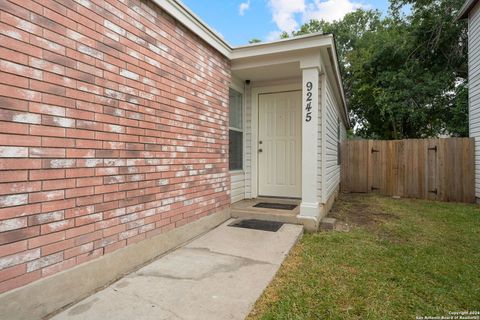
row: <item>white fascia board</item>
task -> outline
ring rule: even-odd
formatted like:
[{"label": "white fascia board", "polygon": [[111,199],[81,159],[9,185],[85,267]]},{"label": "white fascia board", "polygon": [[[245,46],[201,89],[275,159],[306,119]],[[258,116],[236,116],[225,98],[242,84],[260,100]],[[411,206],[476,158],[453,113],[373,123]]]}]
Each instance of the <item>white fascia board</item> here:
[{"label": "white fascia board", "polygon": [[351,127],[348,114],[348,108],[343,85],[340,68],[338,63],[338,59],[336,47],[335,42],[333,37],[332,40],[332,46],[331,53],[333,56],[332,60],[333,60],[334,65],[335,75],[337,81],[337,85],[339,90],[343,105],[346,118],[346,125],[347,129]]},{"label": "white fascia board", "polygon": [[322,47],[327,46],[332,44],[333,36],[316,33],[292,38],[279,40],[279,41],[264,43],[253,44],[245,46],[232,48],[231,60],[242,59],[252,57],[256,57],[274,54]]},{"label": "white fascia board", "polygon": [[463,19],[468,18],[468,16],[470,12],[474,7],[479,0],[467,0],[464,4],[460,9],[457,15],[456,19],[457,21]]},{"label": "white fascia board", "polygon": [[298,55],[292,54],[279,54],[277,55],[265,56],[246,58],[248,59],[237,59],[231,61],[231,70],[233,71],[247,69],[257,68],[274,65],[285,64],[299,62],[299,58]]},{"label": "white fascia board", "polygon": [[232,50],[231,46],[219,35],[183,4],[178,0],[153,0],[153,2],[163,9],[175,19],[196,34],[214,48],[224,55],[225,57],[230,58]]}]

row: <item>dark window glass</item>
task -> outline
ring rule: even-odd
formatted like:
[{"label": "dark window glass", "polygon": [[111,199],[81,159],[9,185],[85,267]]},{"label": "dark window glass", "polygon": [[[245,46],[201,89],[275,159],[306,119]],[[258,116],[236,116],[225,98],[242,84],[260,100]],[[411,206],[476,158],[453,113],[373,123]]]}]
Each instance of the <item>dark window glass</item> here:
[{"label": "dark window glass", "polygon": [[238,129],[238,131],[243,131],[243,98],[242,94],[230,88],[229,99],[229,124],[230,128]]},{"label": "dark window glass", "polygon": [[242,94],[230,88],[229,101],[229,125],[230,129],[229,132],[229,170],[243,170],[243,98]]},{"label": "dark window glass", "polygon": [[243,133],[238,131],[229,130],[229,170],[243,170]]}]

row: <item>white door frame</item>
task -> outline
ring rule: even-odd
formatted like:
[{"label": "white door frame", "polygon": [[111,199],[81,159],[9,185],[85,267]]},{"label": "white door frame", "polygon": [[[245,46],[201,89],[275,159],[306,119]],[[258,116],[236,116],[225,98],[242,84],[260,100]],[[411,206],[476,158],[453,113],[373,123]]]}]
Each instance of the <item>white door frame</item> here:
[{"label": "white door frame", "polygon": [[252,167],[251,171],[252,175],[252,198],[258,197],[258,148],[259,140],[258,136],[259,116],[259,98],[260,94],[264,94],[279,93],[287,91],[293,91],[302,90],[301,80],[299,80],[298,83],[293,84],[277,85],[273,86],[257,87],[252,88],[252,129],[252,142],[251,146],[252,150],[251,153],[252,161],[251,165]]}]

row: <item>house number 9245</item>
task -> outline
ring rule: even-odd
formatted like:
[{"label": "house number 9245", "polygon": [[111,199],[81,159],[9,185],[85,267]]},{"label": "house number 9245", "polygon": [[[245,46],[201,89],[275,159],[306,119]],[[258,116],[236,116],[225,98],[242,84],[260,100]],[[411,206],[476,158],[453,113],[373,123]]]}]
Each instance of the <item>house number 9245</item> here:
[{"label": "house number 9245", "polygon": [[305,120],[306,122],[310,122],[312,119],[312,98],[313,94],[312,91],[313,87],[313,83],[311,82],[307,82],[306,85],[307,92],[306,95],[306,116]]}]

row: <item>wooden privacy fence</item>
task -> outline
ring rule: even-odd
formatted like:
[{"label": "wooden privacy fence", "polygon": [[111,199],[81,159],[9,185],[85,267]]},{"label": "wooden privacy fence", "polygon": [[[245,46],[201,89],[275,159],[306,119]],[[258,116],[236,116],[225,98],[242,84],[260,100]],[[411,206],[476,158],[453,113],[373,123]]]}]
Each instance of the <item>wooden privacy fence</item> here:
[{"label": "wooden privacy fence", "polygon": [[400,140],[390,141],[366,140],[347,140],[342,147],[342,191],[367,193],[376,192],[385,195],[445,201],[474,203],[475,199],[474,180],[474,140],[469,138],[449,138],[445,139]]}]

